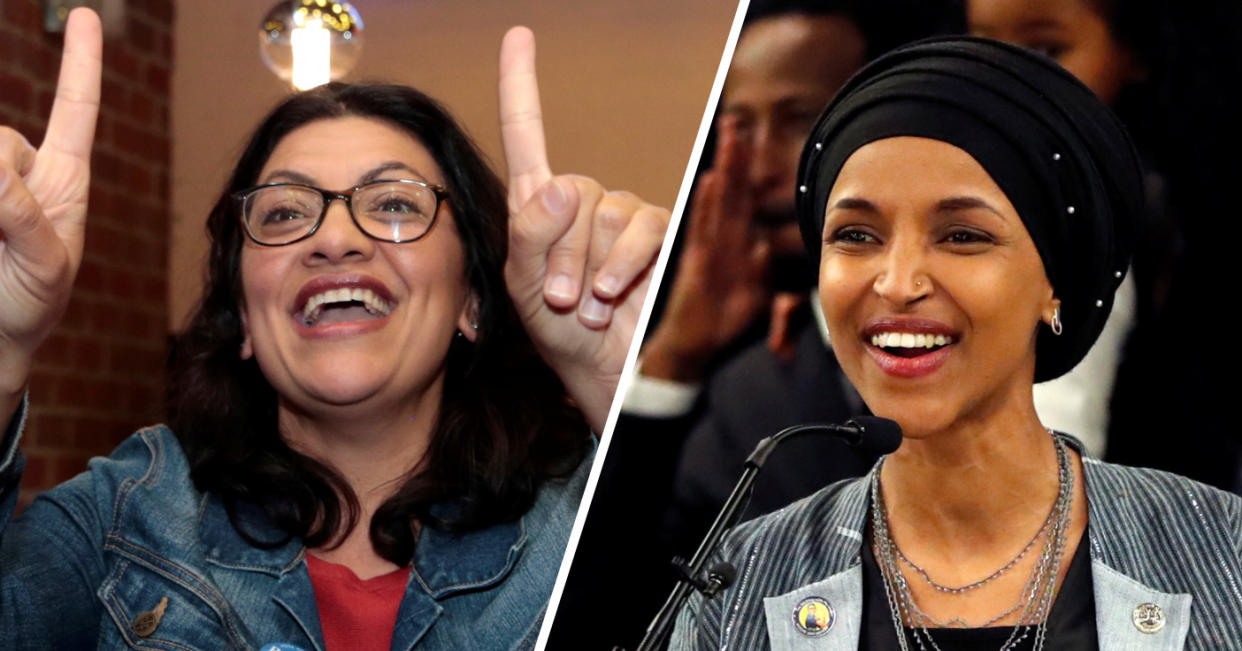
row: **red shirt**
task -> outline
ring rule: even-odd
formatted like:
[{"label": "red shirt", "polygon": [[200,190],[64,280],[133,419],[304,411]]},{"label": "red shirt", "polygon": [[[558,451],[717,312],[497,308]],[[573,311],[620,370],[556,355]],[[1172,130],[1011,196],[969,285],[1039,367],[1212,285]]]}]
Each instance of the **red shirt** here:
[{"label": "red shirt", "polygon": [[326,650],[389,651],[399,607],[405,592],[410,572],[409,566],[366,580],[359,579],[349,568],[306,554],[307,566],[317,603]]}]

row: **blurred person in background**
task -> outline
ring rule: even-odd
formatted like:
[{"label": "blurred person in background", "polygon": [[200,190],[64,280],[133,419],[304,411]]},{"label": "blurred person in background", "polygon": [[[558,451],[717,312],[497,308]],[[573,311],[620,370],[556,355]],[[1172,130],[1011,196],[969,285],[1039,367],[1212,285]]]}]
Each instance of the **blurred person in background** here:
[{"label": "blurred person in background", "polygon": [[1010,42],[1049,56],[1081,80],[1121,117],[1146,167],[1147,209],[1130,277],[1118,293],[1116,309],[1098,345],[1072,376],[1047,384],[1057,392],[1035,396],[1040,413],[1074,410],[1085,416],[1084,425],[1074,430],[1092,449],[1096,431],[1108,433],[1104,454],[1109,461],[1169,470],[1227,490],[1242,493],[1242,442],[1235,427],[1220,426],[1219,409],[1230,402],[1236,382],[1227,376],[1239,361],[1236,346],[1211,346],[1210,351],[1191,352],[1187,342],[1199,340],[1214,323],[1220,284],[1230,277],[1230,239],[1222,236],[1234,211],[1231,189],[1242,171],[1236,152],[1242,144],[1242,127],[1236,119],[1237,98],[1225,88],[1242,76],[1242,55],[1235,43],[1242,15],[1238,3],[1218,1],[1190,5],[1163,0],[967,0],[967,16],[971,34]]}]

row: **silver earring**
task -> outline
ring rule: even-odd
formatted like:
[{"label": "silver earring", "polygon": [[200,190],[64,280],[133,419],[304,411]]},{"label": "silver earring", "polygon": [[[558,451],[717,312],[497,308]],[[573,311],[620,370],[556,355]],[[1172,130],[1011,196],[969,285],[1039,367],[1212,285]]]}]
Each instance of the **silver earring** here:
[{"label": "silver earring", "polygon": [[1051,321],[1050,327],[1054,335],[1061,335],[1063,331],[1063,327],[1060,314],[1060,308],[1058,305],[1054,310]]}]

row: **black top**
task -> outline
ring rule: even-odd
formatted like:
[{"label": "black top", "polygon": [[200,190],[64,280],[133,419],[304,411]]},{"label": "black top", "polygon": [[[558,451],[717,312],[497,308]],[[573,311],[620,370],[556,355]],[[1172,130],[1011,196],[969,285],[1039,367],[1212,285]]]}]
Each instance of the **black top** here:
[{"label": "black top", "polygon": [[[1045,649],[1098,650],[1098,641],[1089,554],[1085,538],[1078,546],[1049,615]],[[899,649],[879,567],[869,543],[862,546],[863,572],[863,607],[859,649],[875,651],[895,651]],[[1014,627],[999,627],[956,629],[931,629],[931,636],[943,651],[996,651],[1009,637]],[[1033,649],[1035,629],[1032,627],[1021,643],[1010,648],[1024,650]],[[906,627],[907,648],[920,649],[914,637],[913,628]]]}]

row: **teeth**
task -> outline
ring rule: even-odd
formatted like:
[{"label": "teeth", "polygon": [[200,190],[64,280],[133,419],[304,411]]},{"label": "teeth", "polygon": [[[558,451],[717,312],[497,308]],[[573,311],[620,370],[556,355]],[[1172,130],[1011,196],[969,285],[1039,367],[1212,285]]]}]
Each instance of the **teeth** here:
[{"label": "teeth", "polygon": [[307,301],[302,310],[304,322],[307,326],[313,325],[322,314],[324,305],[335,303],[341,303],[354,301],[362,303],[365,309],[372,314],[383,317],[390,314],[395,305],[377,296],[371,289],[349,287],[328,290],[312,296]]},{"label": "teeth", "polygon": [[952,337],[941,334],[936,335],[919,333],[884,332],[873,335],[870,339],[872,346],[894,348],[931,348],[950,344],[954,341]]}]

